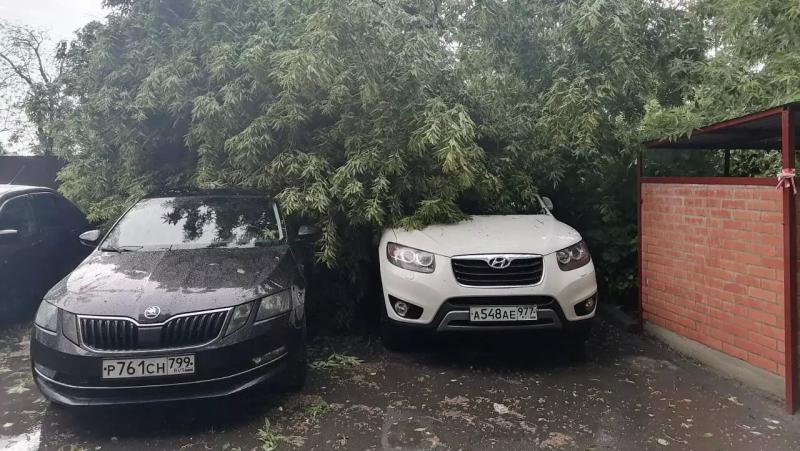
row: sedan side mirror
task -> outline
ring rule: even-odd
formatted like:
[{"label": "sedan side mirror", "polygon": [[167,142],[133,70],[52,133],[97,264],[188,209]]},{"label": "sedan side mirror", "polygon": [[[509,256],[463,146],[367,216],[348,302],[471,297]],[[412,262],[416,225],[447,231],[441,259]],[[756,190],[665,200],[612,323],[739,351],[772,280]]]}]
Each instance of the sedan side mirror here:
[{"label": "sedan side mirror", "polygon": [[5,229],[0,231],[0,244],[9,244],[14,242],[19,239],[19,234],[18,230],[14,229]]},{"label": "sedan side mirror", "polygon": [[548,197],[543,195],[542,200],[544,204],[547,209],[552,211],[554,208],[554,206],[552,200]]},{"label": "sedan side mirror", "polygon": [[97,243],[101,237],[101,230],[91,230],[83,233],[79,235],[79,239],[81,243],[87,246],[94,247],[98,244]]},{"label": "sedan side mirror", "polygon": [[316,226],[312,225],[301,225],[298,230],[297,234],[297,238],[301,240],[310,240],[315,238],[321,233],[320,229]]}]

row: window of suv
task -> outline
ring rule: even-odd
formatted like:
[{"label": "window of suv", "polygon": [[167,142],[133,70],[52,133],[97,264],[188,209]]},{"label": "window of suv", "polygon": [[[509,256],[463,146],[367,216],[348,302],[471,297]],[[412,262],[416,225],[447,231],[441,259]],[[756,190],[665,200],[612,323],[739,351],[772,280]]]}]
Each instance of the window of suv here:
[{"label": "window of suv", "polygon": [[0,209],[0,230],[12,229],[17,230],[20,237],[25,238],[33,235],[35,228],[35,221],[30,207],[29,196],[25,195],[10,199],[4,203]]},{"label": "window of suv", "polygon": [[78,226],[87,225],[83,216],[77,208],[65,199],[55,194],[49,193],[38,193],[30,196],[33,210],[39,224],[44,228],[55,227],[72,228]]}]

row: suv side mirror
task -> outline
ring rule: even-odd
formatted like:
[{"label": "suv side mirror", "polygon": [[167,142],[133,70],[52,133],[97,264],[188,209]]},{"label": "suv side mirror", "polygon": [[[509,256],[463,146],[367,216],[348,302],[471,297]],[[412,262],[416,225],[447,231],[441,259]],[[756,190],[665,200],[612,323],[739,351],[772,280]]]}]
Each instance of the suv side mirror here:
[{"label": "suv side mirror", "polygon": [[90,230],[83,233],[79,235],[79,239],[82,244],[92,247],[96,246],[101,236],[100,230]]},{"label": "suv side mirror", "polygon": [[18,239],[19,239],[19,234],[18,230],[14,229],[5,229],[0,231],[0,244],[7,244],[12,243]]},{"label": "suv side mirror", "polygon": [[297,238],[301,240],[310,240],[316,238],[321,232],[317,226],[313,225],[306,225],[304,224],[299,227],[297,234]]},{"label": "suv side mirror", "polygon": [[547,209],[552,211],[554,208],[553,202],[552,201],[549,197],[545,196],[542,196],[542,200],[544,204]]}]

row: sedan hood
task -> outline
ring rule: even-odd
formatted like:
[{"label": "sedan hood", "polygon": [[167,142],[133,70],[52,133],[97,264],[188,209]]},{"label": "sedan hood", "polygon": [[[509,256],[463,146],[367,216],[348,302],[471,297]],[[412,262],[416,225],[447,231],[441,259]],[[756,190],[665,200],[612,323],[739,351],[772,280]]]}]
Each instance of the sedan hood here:
[{"label": "sedan hood", "polygon": [[420,230],[412,230],[394,229],[395,241],[399,244],[405,245],[448,257],[469,254],[515,253],[525,253],[545,255],[552,253],[581,241],[581,235],[569,226],[556,220],[552,215],[504,215],[476,216],[458,223],[446,225],[433,225]]},{"label": "sedan hood", "polygon": [[[45,299],[59,307],[74,313],[83,314],[131,317],[140,322],[159,322],[175,314],[233,306],[280,290],[291,283],[293,266],[286,246],[279,247],[227,249],[220,248],[141,251],[120,253],[96,251],[49,292]],[[150,306],[159,306],[161,313],[157,318],[146,319],[142,316],[144,309]]]}]

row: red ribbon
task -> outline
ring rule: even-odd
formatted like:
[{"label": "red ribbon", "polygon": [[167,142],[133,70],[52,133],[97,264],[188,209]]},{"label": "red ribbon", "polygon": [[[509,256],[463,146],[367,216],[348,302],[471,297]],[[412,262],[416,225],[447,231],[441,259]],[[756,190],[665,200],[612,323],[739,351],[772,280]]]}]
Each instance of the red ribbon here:
[{"label": "red ribbon", "polygon": [[797,194],[797,188],[795,183],[795,179],[796,173],[795,169],[790,169],[784,168],[777,176],[778,183],[776,189],[780,189],[791,186],[794,194]]}]

